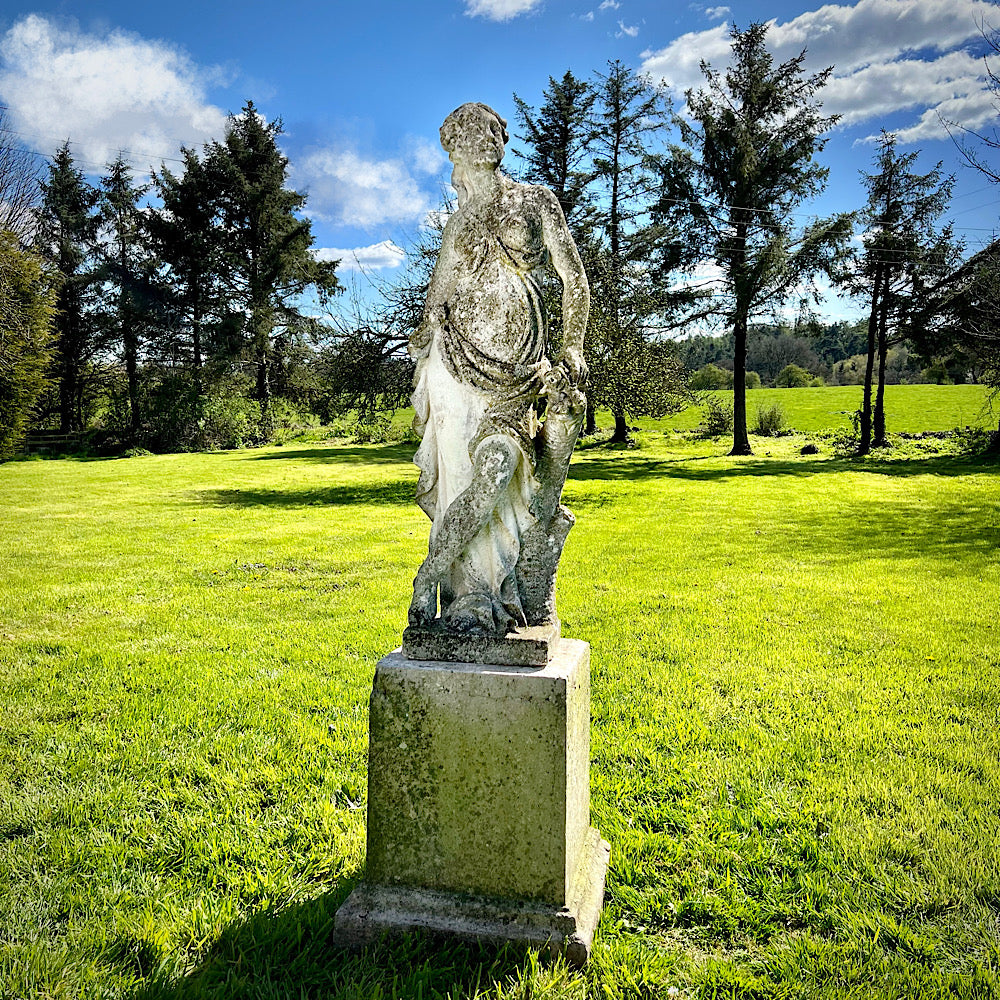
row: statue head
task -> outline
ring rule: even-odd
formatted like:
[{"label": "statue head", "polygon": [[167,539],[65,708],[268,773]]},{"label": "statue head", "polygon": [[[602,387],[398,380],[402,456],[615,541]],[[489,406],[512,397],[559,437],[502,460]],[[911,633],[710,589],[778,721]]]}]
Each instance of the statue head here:
[{"label": "statue head", "polygon": [[446,118],[440,129],[440,141],[454,163],[460,160],[475,166],[488,166],[496,169],[504,156],[504,146],[509,138],[506,121],[491,108],[483,103],[471,102],[459,107]]}]

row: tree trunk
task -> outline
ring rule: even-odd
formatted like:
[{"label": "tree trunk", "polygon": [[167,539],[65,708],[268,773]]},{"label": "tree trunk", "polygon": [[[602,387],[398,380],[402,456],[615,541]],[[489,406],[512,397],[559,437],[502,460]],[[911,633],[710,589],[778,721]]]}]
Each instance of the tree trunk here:
[{"label": "tree trunk", "polygon": [[885,372],[888,348],[887,323],[887,304],[884,295],[879,317],[877,337],[878,369],[878,378],[873,418],[873,436],[872,447],[882,448],[887,446],[884,406]]},{"label": "tree trunk", "polygon": [[877,269],[875,277],[868,327],[866,366],[859,432],[860,436],[857,452],[858,455],[866,455],[870,452],[872,436],[872,416],[871,393],[876,347],[876,334],[880,305],[882,278],[881,269]]},{"label": "tree trunk", "polygon": [[60,433],[65,434],[74,430],[75,403],[76,389],[73,378],[73,365],[65,354],[60,360],[60,379],[59,386],[60,408]]},{"label": "tree trunk", "polygon": [[627,422],[625,410],[616,407],[613,411],[615,422],[615,427],[613,435],[609,443],[617,443],[626,444],[631,443],[631,439]]},{"label": "tree trunk", "polygon": [[591,435],[595,434],[597,429],[596,422],[596,413],[592,393],[586,392],[586,411],[584,429],[583,433],[586,435]]},{"label": "tree trunk", "polygon": [[192,325],[192,343],[193,353],[194,383],[196,392],[199,396],[203,393],[202,376],[202,369],[203,365],[202,358],[201,333],[202,318],[200,302],[196,301],[193,308]]},{"label": "tree trunk", "polygon": [[258,430],[259,443],[265,444],[272,439],[274,430],[273,415],[271,408],[270,367],[266,349],[258,348],[256,367],[257,380],[256,385],[256,393],[260,408],[260,418]]},{"label": "tree trunk", "polygon": [[746,411],[746,368],[748,325],[746,312],[739,308],[734,323],[734,347],[733,420],[733,447],[729,455],[745,456],[754,454],[749,444]]},{"label": "tree trunk", "polygon": [[986,450],[986,454],[996,455],[1000,455],[1000,422],[998,422],[998,427],[996,431],[992,432],[990,440]]},{"label": "tree trunk", "polygon": [[131,443],[138,444],[140,430],[140,410],[138,384],[137,339],[132,331],[125,332],[124,343],[129,405],[129,431]]}]

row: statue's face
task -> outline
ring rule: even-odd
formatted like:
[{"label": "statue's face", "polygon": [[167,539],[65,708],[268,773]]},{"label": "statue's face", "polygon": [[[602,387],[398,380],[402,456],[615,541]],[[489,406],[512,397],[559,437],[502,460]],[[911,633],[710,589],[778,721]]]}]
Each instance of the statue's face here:
[{"label": "statue's face", "polygon": [[504,148],[500,123],[494,116],[475,105],[464,105],[446,119],[440,130],[441,143],[453,164],[497,167],[503,158]]}]

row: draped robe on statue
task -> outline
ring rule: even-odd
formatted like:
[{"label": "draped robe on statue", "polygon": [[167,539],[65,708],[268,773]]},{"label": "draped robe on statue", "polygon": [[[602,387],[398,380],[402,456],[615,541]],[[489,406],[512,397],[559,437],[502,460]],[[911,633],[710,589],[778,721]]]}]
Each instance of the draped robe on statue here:
[{"label": "draped robe on statue", "polygon": [[520,455],[514,475],[491,516],[440,582],[441,617],[447,622],[474,621],[501,634],[526,621],[515,573],[522,535],[536,522],[530,507],[537,485],[534,475],[539,364],[545,362],[546,330],[540,291],[532,272],[547,256],[539,234],[521,215],[502,217],[497,233],[486,233],[462,254],[463,271],[443,307],[444,322],[430,328],[430,342],[418,363],[413,398],[415,428],[423,439],[414,459],[420,470],[416,500],[432,521],[430,546],[450,504],[471,484],[477,450],[497,434],[514,443]]}]

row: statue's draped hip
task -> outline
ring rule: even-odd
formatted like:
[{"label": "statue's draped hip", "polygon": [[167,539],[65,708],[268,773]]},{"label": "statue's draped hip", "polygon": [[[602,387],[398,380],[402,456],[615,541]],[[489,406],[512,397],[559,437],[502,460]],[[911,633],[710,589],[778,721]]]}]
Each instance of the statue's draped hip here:
[{"label": "statue's draped hip", "polygon": [[514,474],[489,519],[454,562],[440,584],[441,617],[468,613],[491,618],[498,629],[526,623],[515,572],[524,534],[535,522],[530,506],[537,485],[534,474],[538,378],[535,367],[545,356],[545,325],[539,289],[531,277],[501,263],[488,282],[475,274],[458,286],[445,311],[446,319],[433,336],[428,353],[418,363],[413,396],[415,428],[423,439],[414,459],[420,470],[416,500],[432,522],[430,547],[451,503],[472,484],[477,451],[497,434],[516,445],[518,459]]}]

